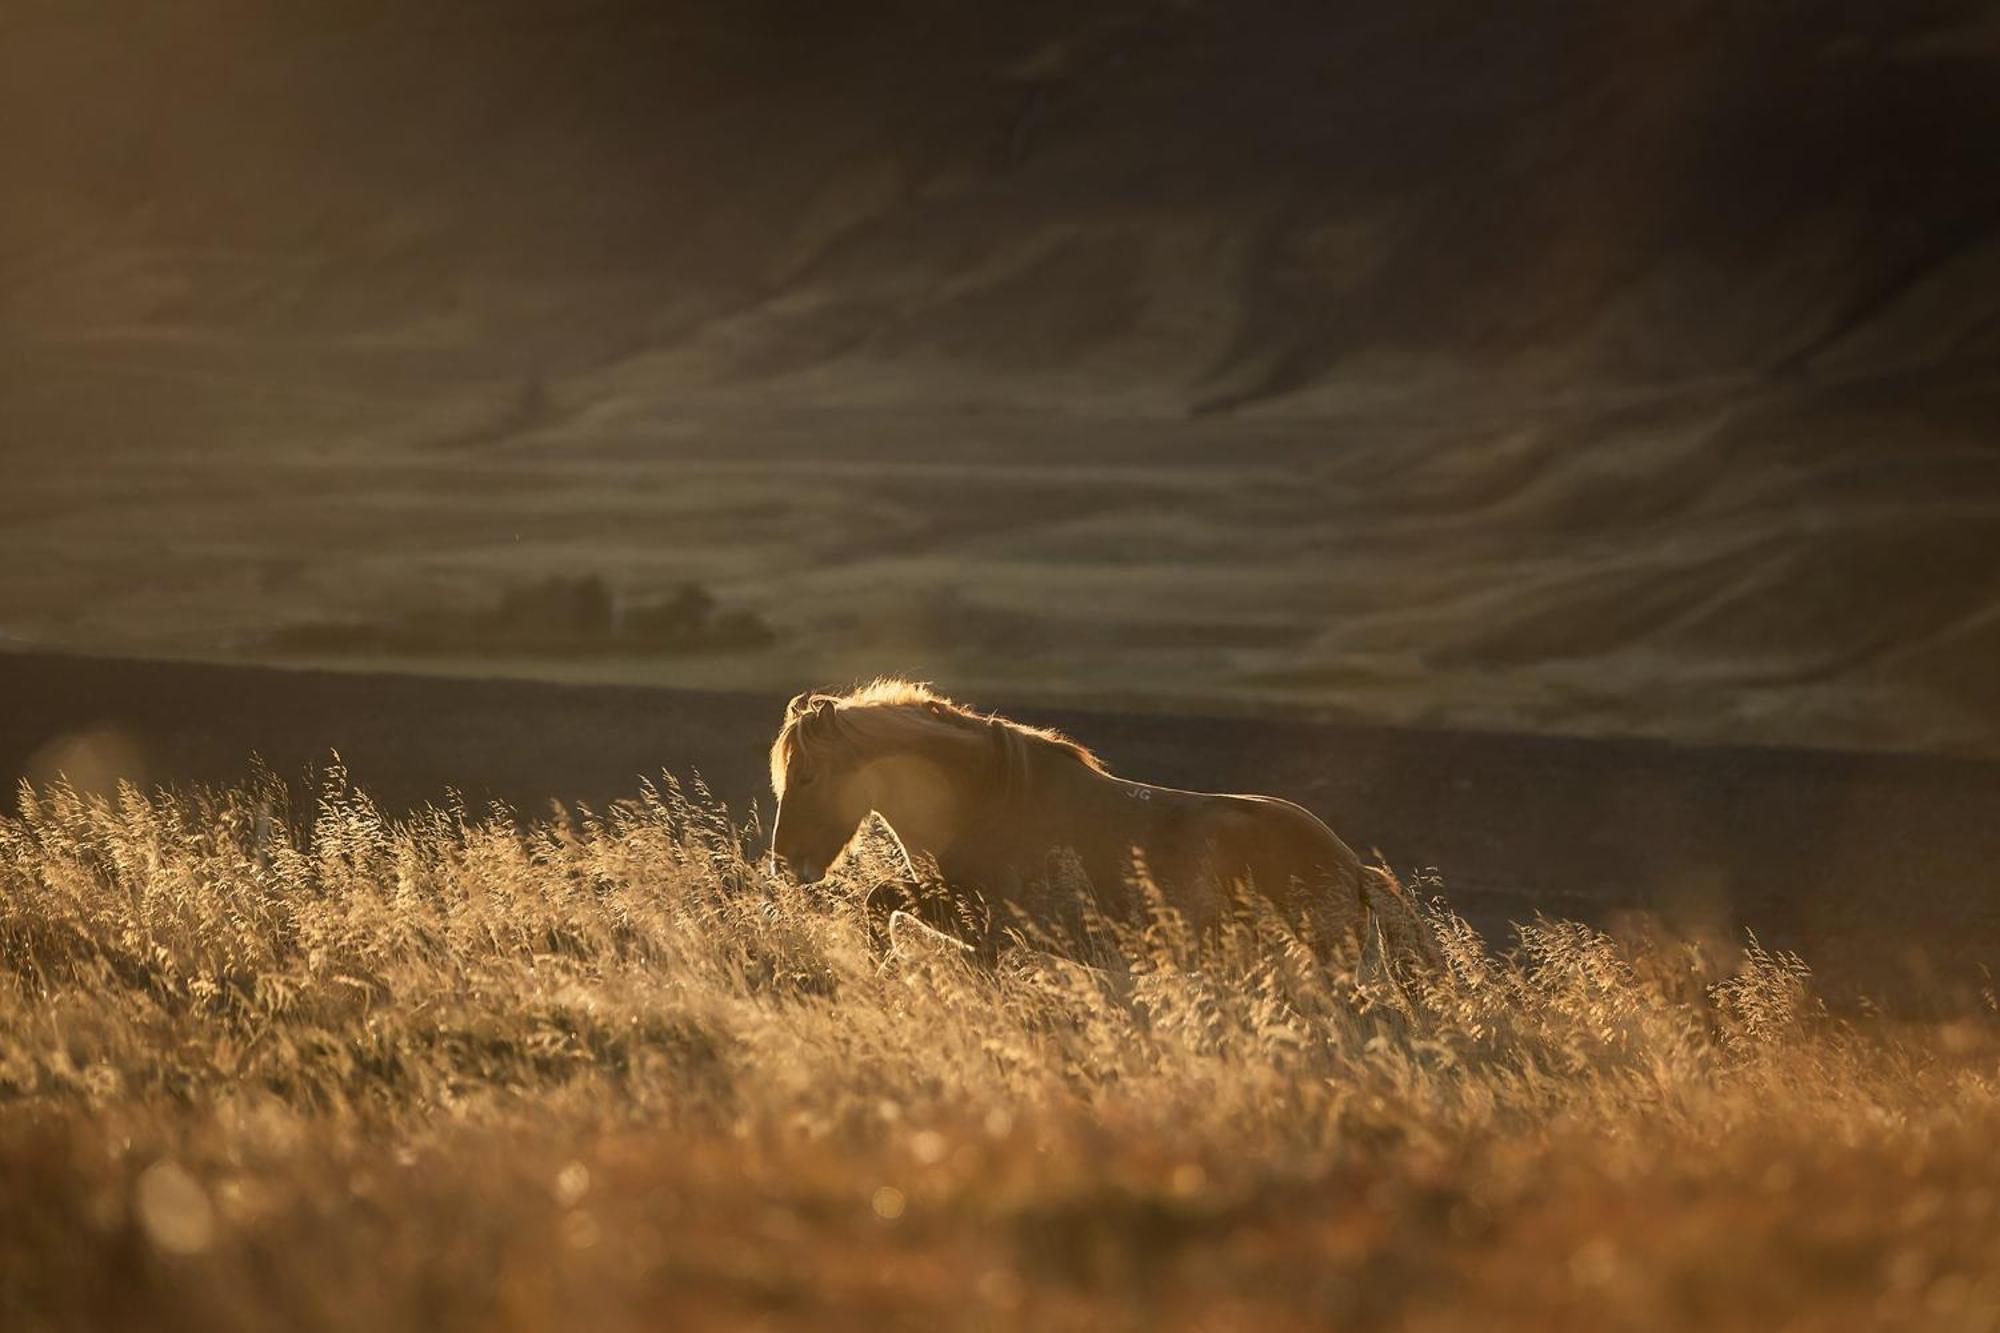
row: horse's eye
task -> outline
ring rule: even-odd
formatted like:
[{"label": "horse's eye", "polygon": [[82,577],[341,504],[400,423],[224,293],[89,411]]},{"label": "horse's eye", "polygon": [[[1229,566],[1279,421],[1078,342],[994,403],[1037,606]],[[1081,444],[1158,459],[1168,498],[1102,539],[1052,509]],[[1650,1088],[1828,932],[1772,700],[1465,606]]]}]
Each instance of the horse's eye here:
[{"label": "horse's eye", "polygon": [[799,775],[795,780],[793,785],[800,787],[807,787],[812,785],[818,780],[819,774],[815,772],[808,772]]}]

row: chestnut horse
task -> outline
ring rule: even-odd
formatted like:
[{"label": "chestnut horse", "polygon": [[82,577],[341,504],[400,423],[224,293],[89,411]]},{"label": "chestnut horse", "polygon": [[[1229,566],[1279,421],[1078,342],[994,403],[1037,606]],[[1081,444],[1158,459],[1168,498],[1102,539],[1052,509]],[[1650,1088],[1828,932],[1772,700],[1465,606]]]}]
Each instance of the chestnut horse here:
[{"label": "chestnut horse", "polygon": [[1235,895],[1254,889],[1324,955],[1359,948],[1372,929],[1392,962],[1436,962],[1435,938],[1392,875],[1367,865],[1324,823],[1297,804],[1271,796],[1210,794],[1151,785],[1112,776],[1089,750],[1059,733],[970,710],[914,682],[887,678],[844,695],[804,693],[791,700],[770,756],[772,785],[780,803],[772,834],[773,857],[808,884],[821,878],[871,812],[882,817],[915,865],[932,862],[949,890],[984,904],[990,924],[975,945],[989,955],[1008,914],[1027,925],[1068,926],[1079,918],[1079,888],[1105,917],[1130,920],[1139,915],[1142,882],[1198,931],[1218,923]]}]

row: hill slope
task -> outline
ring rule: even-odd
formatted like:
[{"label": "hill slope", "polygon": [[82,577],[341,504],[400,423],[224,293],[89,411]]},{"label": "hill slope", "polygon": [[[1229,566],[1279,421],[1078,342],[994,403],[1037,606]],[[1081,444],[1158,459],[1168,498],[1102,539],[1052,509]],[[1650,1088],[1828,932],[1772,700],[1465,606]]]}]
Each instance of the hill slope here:
[{"label": "hill slope", "polygon": [[[1482,18],[1450,5],[905,5],[581,6],[557,19],[532,4],[263,6],[208,0],[135,20],[118,5],[15,7],[0,45],[0,163],[16,201],[0,220],[0,447],[13,474],[0,602],[14,636],[128,649],[254,653],[273,625],[478,595],[534,572],[600,570],[635,597],[692,573],[777,622],[785,648],[747,663],[600,668],[782,683],[894,666],[983,681],[1029,670],[1060,688],[1310,700],[1376,718],[1991,750],[1999,744],[2000,460],[1994,453],[2000,334],[1999,34],[1983,6],[1522,5]],[[993,646],[1027,643],[1051,661],[996,665]]]}]

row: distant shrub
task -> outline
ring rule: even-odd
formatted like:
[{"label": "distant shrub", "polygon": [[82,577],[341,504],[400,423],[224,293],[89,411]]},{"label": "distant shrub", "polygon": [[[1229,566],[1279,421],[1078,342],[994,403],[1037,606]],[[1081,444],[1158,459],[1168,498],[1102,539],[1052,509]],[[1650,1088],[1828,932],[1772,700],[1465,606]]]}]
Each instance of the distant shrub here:
[{"label": "distant shrub", "polygon": [[532,642],[590,640],[611,636],[614,628],[614,595],[601,576],[588,575],[576,578],[552,577],[540,582],[503,591],[495,608],[481,619],[479,627],[496,638]]},{"label": "distant shrub", "polygon": [[664,597],[624,606],[602,575],[557,576],[504,589],[492,606],[473,611],[428,608],[381,621],[312,621],[281,627],[262,640],[266,649],[293,654],[401,653],[422,655],[474,651],[558,654],[625,651],[684,653],[744,651],[764,648],[776,640],[772,629],[757,613],[743,608],[722,608],[710,590],[689,581]]}]

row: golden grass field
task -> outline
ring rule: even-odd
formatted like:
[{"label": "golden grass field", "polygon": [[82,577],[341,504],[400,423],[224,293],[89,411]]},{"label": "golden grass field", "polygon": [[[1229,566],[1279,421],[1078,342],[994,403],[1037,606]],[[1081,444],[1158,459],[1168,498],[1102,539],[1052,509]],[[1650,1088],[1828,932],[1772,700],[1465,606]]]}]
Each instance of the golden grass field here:
[{"label": "golden grass field", "polygon": [[1827,1013],[1800,961],[1751,947],[1727,960],[1664,943],[1632,953],[1570,922],[1526,926],[1503,954],[1439,911],[1450,974],[1407,985],[1317,969],[1274,926],[1247,924],[1197,949],[1164,920],[1100,946],[1102,969],[1017,950],[994,970],[883,947],[862,897],[894,864],[865,839],[844,874],[809,892],[769,880],[754,863],[761,834],[736,828],[698,792],[646,789],[607,812],[534,822],[449,808],[389,821],[336,770],[320,793],[289,795],[268,779],[234,791],[85,798],[63,787],[25,791],[0,843],[0,1327],[326,1329],[826,1327],[1967,1328],[2000,1322],[2000,1020],[1988,1011],[1930,1025]]}]

